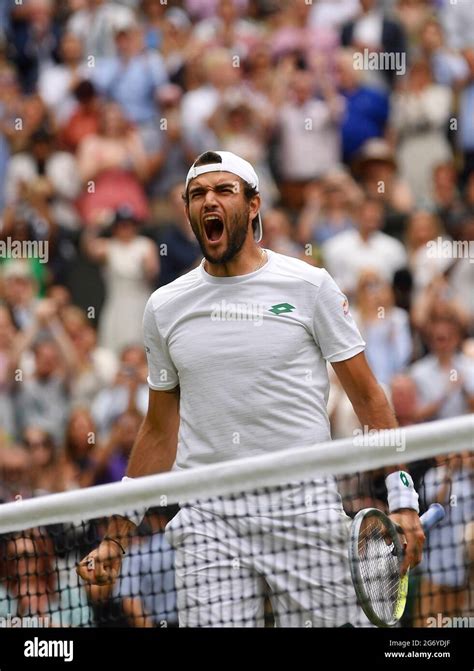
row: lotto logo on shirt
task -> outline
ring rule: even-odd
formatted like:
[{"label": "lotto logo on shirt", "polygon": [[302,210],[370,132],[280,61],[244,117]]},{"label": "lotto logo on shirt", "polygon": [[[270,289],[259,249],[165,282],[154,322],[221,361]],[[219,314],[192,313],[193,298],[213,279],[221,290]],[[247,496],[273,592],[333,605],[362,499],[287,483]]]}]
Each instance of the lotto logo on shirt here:
[{"label": "lotto logo on shirt", "polygon": [[211,321],[249,321],[253,322],[255,326],[261,326],[263,319],[264,307],[258,304],[232,303],[223,300],[218,303],[214,303],[211,307]]}]

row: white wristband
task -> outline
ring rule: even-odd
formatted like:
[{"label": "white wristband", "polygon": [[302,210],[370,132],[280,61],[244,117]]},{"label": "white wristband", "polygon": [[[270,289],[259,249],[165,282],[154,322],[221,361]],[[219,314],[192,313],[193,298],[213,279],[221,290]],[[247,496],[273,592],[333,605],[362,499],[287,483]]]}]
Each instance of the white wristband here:
[{"label": "white wristband", "polygon": [[[132,522],[138,527],[142,521],[146,512],[146,508],[143,508],[139,511],[131,510],[125,512],[123,516],[130,520]],[[130,481],[134,479],[127,476],[123,476],[122,482]]]},{"label": "white wristband", "polygon": [[413,481],[409,473],[402,471],[397,471],[389,474],[385,479],[385,483],[387,488],[389,510],[391,513],[402,508],[408,508],[419,512],[418,493],[415,491]]}]

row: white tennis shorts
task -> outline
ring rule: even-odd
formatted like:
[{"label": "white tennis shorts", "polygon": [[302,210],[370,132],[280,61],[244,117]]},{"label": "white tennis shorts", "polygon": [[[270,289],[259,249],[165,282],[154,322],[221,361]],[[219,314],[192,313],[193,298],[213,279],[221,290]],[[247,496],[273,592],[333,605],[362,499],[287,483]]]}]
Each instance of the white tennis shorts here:
[{"label": "white tennis shorts", "polygon": [[247,627],[264,626],[265,595],[270,599],[275,625],[279,627],[337,627],[349,623],[355,626],[367,626],[368,620],[358,606],[350,575],[348,552],[350,518],[340,509],[330,508],[306,512],[286,510],[256,516],[224,517],[198,507],[183,507],[167,526],[165,535],[176,551],[175,568],[180,627]]}]

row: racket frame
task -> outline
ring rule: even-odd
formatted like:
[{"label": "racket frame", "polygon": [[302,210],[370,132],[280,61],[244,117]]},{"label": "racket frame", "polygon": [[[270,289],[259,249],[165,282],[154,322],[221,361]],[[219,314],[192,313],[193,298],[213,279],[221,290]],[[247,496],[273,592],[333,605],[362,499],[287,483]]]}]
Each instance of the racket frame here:
[{"label": "racket frame", "polygon": [[405,608],[408,590],[408,571],[404,576],[400,576],[397,598],[393,618],[389,621],[382,620],[373,609],[364,587],[364,582],[360,568],[359,543],[359,533],[364,520],[369,517],[376,517],[386,526],[387,532],[395,547],[396,555],[399,559],[399,565],[402,565],[404,550],[400,538],[399,527],[383,512],[375,508],[365,508],[357,513],[351,525],[349,549],[349,561],[352,580],[359,604],[370,621],[378,627],[393,627],[399,622]]}]

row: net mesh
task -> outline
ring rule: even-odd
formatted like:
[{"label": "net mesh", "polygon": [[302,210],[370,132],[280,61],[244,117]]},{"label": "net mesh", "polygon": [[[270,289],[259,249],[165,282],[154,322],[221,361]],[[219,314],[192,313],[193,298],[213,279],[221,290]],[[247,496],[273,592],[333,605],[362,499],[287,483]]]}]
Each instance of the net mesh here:
[{"label": "net mesh", "polygon": [[[132,481],[0,505],[0,615],[2,626],[141,627],[209,626],[213,627],[258,626],[322,627],[371,626],[358,604],[351,579],[348,552],[351,519],[359,509],[372,506],[387,512],[383,467],[401,461],[392,444],[358,445],[356,454],[353,441],[345,440],[298,451],[290,450],[267,457],[226,463],[190,472],[173,472]],[[420,514],[435,500],[445,505],[446,517],[427,537],[423,562],[410,573],[408,600],[401,626],[439,626],[444,618],[460,618],[472,623],[474,614],[473,569],[474,564],[472,416],[406,429],[404,457],[420,495]],[[76,573],[77,564],[96,548],[106,532],[110,513],[123,514],[133,509],[144,518],[130,542],[117,579],[98,585],[87,584]],[[380,591],[381,605],[387,595]]]}]

